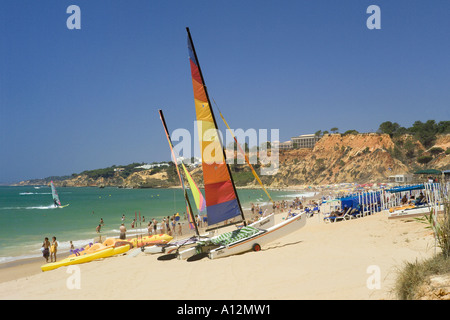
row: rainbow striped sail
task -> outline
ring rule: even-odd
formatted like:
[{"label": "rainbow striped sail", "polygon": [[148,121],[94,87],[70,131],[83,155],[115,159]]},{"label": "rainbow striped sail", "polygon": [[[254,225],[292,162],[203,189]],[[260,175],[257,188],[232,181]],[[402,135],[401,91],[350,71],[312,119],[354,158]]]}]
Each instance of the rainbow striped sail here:
[{"label": "rainbow striped sail", "polygon": [[209,227],[210,226],[238,216],[244,217],[242,211],[229,168],[226,162],[224,150],[218,133],[218,129],[211,106],[204,81],[190,33],[187,27],[188,39],[188,45],[189,59],[193,86],[196,114],[202,159],[202,165],[204,181],[206,206]]}]

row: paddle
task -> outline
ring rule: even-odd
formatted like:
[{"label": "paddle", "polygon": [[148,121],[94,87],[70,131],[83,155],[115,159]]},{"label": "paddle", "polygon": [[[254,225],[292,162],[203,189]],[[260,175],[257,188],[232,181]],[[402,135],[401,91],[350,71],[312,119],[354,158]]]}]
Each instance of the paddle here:
[{"label": "paddle", "polygon": [[178,253],[173,253],[164,255],[158,257],[157,260],[161,261],[170,260],[177,258]]},{"label": "paddle", "polygon": [[203,252],[192,256],[187,259],[188,263],[189,262],[200,260],[206,257],[208,257],[209,252]]}]

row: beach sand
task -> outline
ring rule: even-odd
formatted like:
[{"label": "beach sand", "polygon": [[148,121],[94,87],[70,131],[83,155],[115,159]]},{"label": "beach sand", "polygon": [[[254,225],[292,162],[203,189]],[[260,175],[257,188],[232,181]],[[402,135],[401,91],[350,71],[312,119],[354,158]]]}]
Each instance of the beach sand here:
[{"label": "beach sand", "polygon": [[[309,218],[305,227],[265,247],[259,252],[251,252],[214,260],[204,259],[193,262],[175,260],[158,261],[157,256],[141,253],[135,257],[123,255],[78,265],[80,273],[80,289],[71,289],[69,284],[73,276],[66,267],[42,273],[39,268],[43,263],[43,258],[0,268],[0,299],[168,299],[172,300],[193,299],[233,300],[286,299],[395,299],[392,289],[398,271],[406,262],[431,257],[434,253],[434,239],[424,225],[412,220],[388,220],[388,213],[378,213],[374,215],[352,220],[326,224],[319,215]],[[280,221],[285,214],[276,214],[276,222]],[[375,284],[374,279],[379,279],[379,289]]]}]

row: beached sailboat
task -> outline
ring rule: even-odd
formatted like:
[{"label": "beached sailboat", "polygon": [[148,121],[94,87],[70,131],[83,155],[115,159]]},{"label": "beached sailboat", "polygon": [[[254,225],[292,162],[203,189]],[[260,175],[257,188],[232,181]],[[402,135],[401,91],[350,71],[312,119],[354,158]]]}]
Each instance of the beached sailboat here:
[{"label": "beached sailboat", "polygon": [[[181,164],[183,171],[179,170],[177,159],[164,116],[162,110],[159,110],[160,118],[164,128],[171,152],[172,158],[175,164],[176,169],[184,195],[190,228],[195,230],[195,235],[191,237],[175,241],[172,241],[164,245],[157,245],[149,247],[142,247],[142,251],[146,253],[165,253],[167,254],[158,258],[160,260],[167,260],[176,258],[181,248],[185,249],[197,244],[198,241],[208,241],[210,238],[208,234],[200,235],[198,227],[195,222],[194,213],[187,192],[181,171],[183,172],[185,177],[188,182],[199,214],[204,212],[206,208],[205,200],[200,190],[182,161]],[[274,226],[274,215],[272,214],[253,223],[252,226]]]},{"label": "beached sailboat", "polygon": [[[191,229],[195,229],[195,235],[185,239],[174,241],[164,245],[158,245],[150,247],[142,247],[142,251],[146,253],[166,253],[172,256],[166,256],[161,260],[175,258],[178,251],[181,247],[188,247],[196,243],[201,237],[196,223],[195,222],[194,214],[192,208],[185,186],[183,178],[178,165],[177,159],[166,123],[162,110],[159,110],[159,114],[163,125],[168,142],[171,151],[172,159],[175,165],[182,189],[183,189],[189,226]],[[195,183],[182,161],[181,163],[182,167],[187,180],[188,180],[195,202],[199,215],[205,208],[205,201],[203,196],[198,187]]]},{"label": "beached sailboat", "polygon": [[204,241],[198,242],[196,246],[178,253],[178,259],[188,259],[194,260],[207,256],[211,259],[252,250],[259,251],[261,246],[295,231],[306,225],[306,217],[304,213],[290,218],[277,225],[273,225],[268,219],[265,223],[270,227],[265,230],[263,220],[257,225],[253,224],[248,226],[236,191],[230,168],[227,163],[224,149],[219,134],[218,129],[204,80],[190,33],[187,27],[189,60],[193,85],[194,97],[202,160],[202,164],[208,225],[213,227],[212,229],[230,225],[228,221],[232,220],[236,223],[244,223],[242,228],[213,237]]},{"label": "beached sailboat", "polygon": [[58,194],[54,185],[53,181],[50,182],[51,186],[52,196],[54,204],[55,207],[59,208],[63,208],[68,206],[70,204],[62,205],[61,204]]}]

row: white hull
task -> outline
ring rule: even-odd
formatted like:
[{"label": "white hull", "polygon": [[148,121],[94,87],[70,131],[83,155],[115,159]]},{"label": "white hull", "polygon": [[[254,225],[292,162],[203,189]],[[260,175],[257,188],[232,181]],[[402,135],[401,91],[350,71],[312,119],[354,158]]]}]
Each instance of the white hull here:
[{"label": "white hull", "polygon": [[[142,251],[147,254],[157,254],[161,253],[170,254],[175,252],[182,245],[175,245],[177,244],[171,245],[169,244],[161,246],[160,245],[156,246],[157,245],[153,246],[145,247]],[[189,247],[193,245],[195,245],[195,243],[190,243],[182,246],[188,248]],[[181,241],[176,241],[179,242]]]},{"label": "white hull", "polygon": [[[283,237],[302,228],[306,223],[306,214],[303,213],[288,219],[276,225],[273,224],[269,226],[267,222],[264,226],[269,228],[262,228],[261,231],[247,238],[237,241],[226,246],[219,247],[210,251],[208,255],[210,259],[214,259],[227,256],[241,253],[252,250],[257,250],[268,243]],[[186,259],[196,254],[196,248],[194,247],[187,250],[180,252],[177,259]],[[252,226],[259,228],[257,225],[252,224]],[[258,248],[254,248],[256,244]]]},{"label": "white hull", "polygon": [[[425,214],[430,214],[432,207],[433,209],[436,207],[422,206],[424,207],[413,208],[409,209],[399,210],[389,213],[389,219],[402,218],[415,217],[422,216]],[[438,206],[438,212],[444,210],[443,205]]]},{"label": "white hull", "polygon": [[268,230],[256,234],[248,238],[236,242],[210,251],[209,256],[210,259],[214,259],[227,256],[241,253],[252,250],[260,250],[265,245],[298,230],[306,225],[306,214],[302,212],[302,214],[295,216],[267,229]]},{"label": "white hull", "polygon": [[[256,228],[269,228],[274,226],[275,224],[275,217],[273,213],[249,225]],[[196,250],[195,246],[188,249],[179,252],[178,256],[176,257],[180,260],[183,260],[188,258],[196,254]]]},{"label": "white hull", "polygon": [[156,246],[156,245],[154,246],[144,247],[142,251],[145,253],[150,254],[162,253],[164,251],[162,251],[164,247],[162,246]]}]

